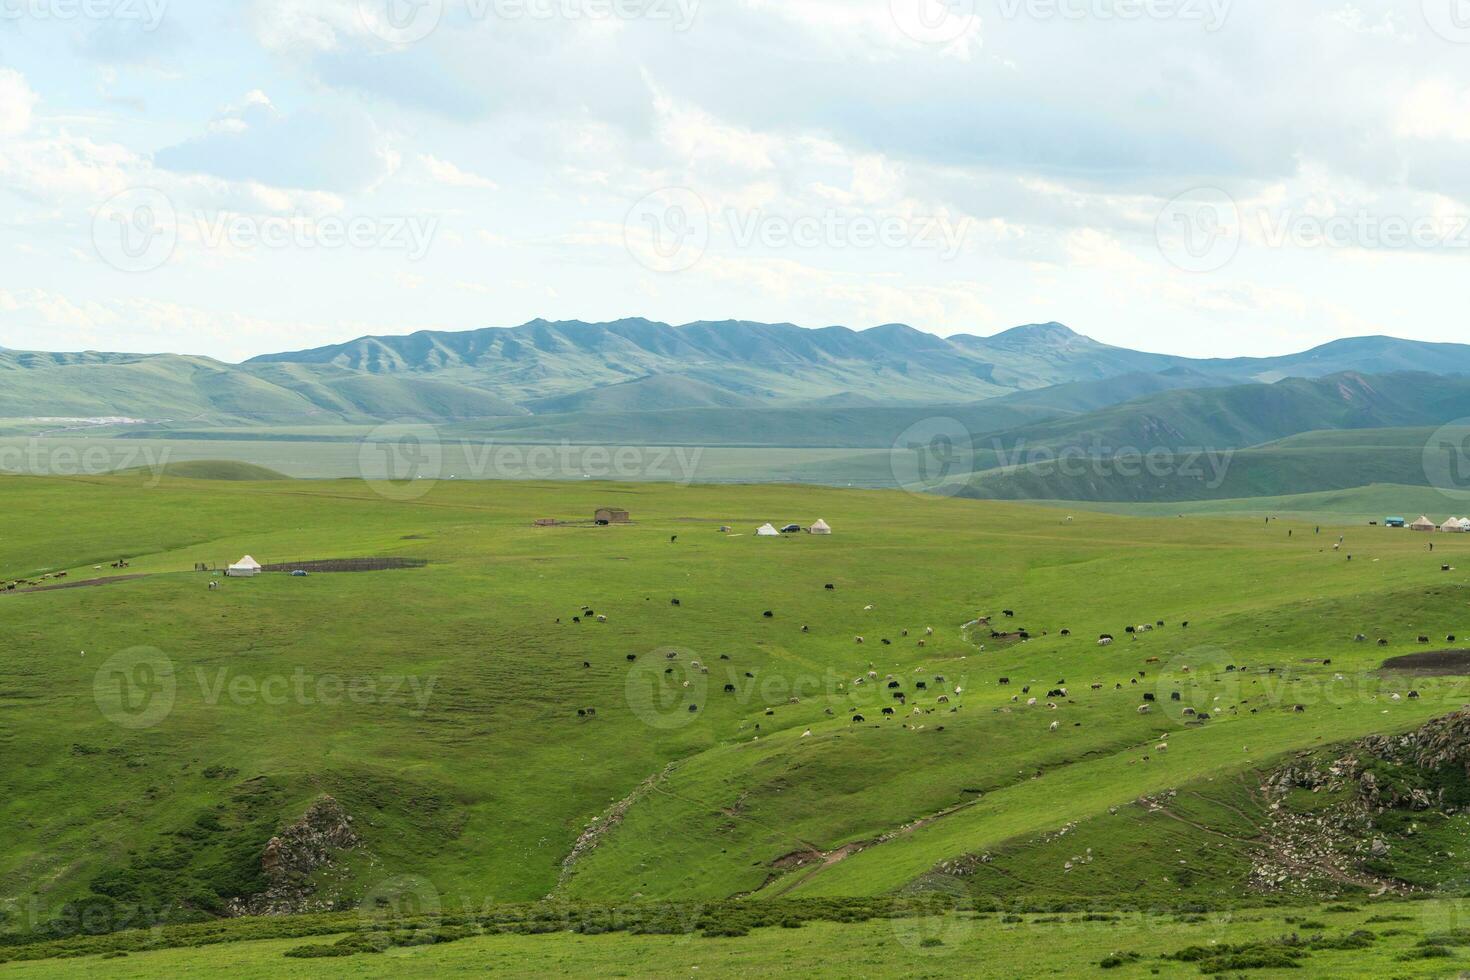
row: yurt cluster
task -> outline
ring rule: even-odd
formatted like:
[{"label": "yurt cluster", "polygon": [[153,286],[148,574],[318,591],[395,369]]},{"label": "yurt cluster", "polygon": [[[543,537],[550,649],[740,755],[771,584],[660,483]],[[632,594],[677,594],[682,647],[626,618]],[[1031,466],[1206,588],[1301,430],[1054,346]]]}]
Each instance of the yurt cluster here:
[{"label": "yurt cluster", "polygon": [[833,533],[830,525],[824,520],[819,518],[807,528],[797,524],[788,524],[779,529],[772,523],[766,523],[757,529],[756,535],[764,537],[776,537],[786,534],[792,534],[807,533],[817,535],[829,535]]},{"label": "yurt cluster", "polygon": [[[1416,521],[1408,525],[1409,529],[1416,531],[1425,532],[1463,533],[1470,532],[1470,518],[1463,518],[1451,517],[1442,524],[1437,524],[1426,515],[1421,517]],[[1396,526],[1403,526],[1401,523]],[[1391,521],[1390,526],[1394,526]]]}]

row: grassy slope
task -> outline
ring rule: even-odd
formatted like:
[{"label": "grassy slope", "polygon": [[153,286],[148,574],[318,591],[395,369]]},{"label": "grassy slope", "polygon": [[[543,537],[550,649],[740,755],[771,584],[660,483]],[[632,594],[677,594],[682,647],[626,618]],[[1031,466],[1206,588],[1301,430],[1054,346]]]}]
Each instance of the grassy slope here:
[{"label": "grassy slope", "polygon": [[1051,499],[1125,503],[1221,500],[1343,490],[1375,484],[1433,485],[1427,472],[1422,447],[1368,445],[1331,448],[1270,446],[1223,453],[1161,453],[1149,458],[1134,454],[1126,460],[1049,459],[978,473],[958,492],[977,499],[1028,500]]},{"label": "grassy slope", "polygon": [[1342,375],[1316,379],[1289,379],[1277,383],[1158,392],[1080,416],[1034,424],[994,437],[1003,444],[1058,448],[1073,446],[1118,451],[1129,446],[1145,452],[1150,449],[1235,448],[1253,446],[1312,430],[1342,429],[1347,430],[1445,423],[1470,413],[1470,380],[1423,374],[1385,374],[1381,375]]},{"label": "grassy slope", "polygon": [[[1440,557],[1470,567],[1470,539],[1447,540],[1433,560],[1407,535],[1354,530],[1351,566],[1302,527],[1295,539],[1251,521],[1152,521],[1086,514],[1067,526],[1053,510],[820,489],[448,484],[411,503],[385,499],[360,483],[251,484],[4,479],[0,497],[9,522],[2,575],[71,568],[75,578],[122,553],[146,579],[100,588],[0,597],[14,651],[0,669],[6,755],[28,763],[0,774],[5,824],[17,829],[0,855],[0,891],[52,907],[82,892],[97,873],[146,854],[257,775],[273,781],[273,820],[288,821],[317,793],[332,792],[359,816],[377,862],[360,883],[399,872],[425,875],[452,902],[537,898],[556,888],[562,860],[588,821],[673,761],[680,764],[577,869],[569,895],[711,896],[762,888],[775,858],[806,846],[828,851],[986,794],[972,807],[790,885],[796,894],[874,893],[902,887],[942,859],[1064,823],[1204,771],[1226,772],[1276,751],[1417,721],[1442,705],[1402,705],[1389,719],[1365,699],[1328,714],[1267,713],[1177,734],[1169,761],[1141,767],[1138,752],[1175,726],[1167,718],[1136,716],[1132,691],[1083,694],[1060,715],[1068,729],[1048,736],[1048,716],[1009,707],[996,676],[1047,684],[1125,681],[1151,655],[1170,663],[1222,656],[1288,665],[1302,684],[1323,673],[1299,660],[1328,653],[1350,668],[1373,666],[1378,653],[1345,642],[1358,630],[1402,637],[1419,630],[1466,633],[1464,575],[1442,576]],[[435,678],[434,694],[421,714],[402,697],[390,704],[210,703],[207,684],[217,676],[288,677],[299,667],[314,676]],[[99,716],[90,694],[101,657],[143,643],[166,652],[180,675],[176,707],[156,729],[123,731]],[[263,561],[390,553],[431,559],[421,571],[233,582],[210,594],[192,563],[230,561],[248,551]],[[650,726],[629,707],[629,652],[650,663],[668,646],[711,664],[709,695],[694,717],[672,687],[672,727]],[[853,727],[849,707],[875,715],[887,691],[838,691],[870,663],[905,680],[941,673],[964,689],[959,713]],[[1051,637],[983,653],[959,635],[959,623],[1005,606]],[[822,516],[839,530],[831,539],[718,536],[714,526]],[[603,530],[529,528],[531,516],[584,517],[607,502],[629,506],[639,525]],[[1086,638],[1151,618],[1195,623],[1106,651]],[[584,601],[611,618],[607,624],[567,622]],[[237,778],[206,779],[215,766],[238,770]],[[937,632],[922,650],[914,637],[928,624]],[[596,721],[577,720],[578,707],[599,707]],[[933,708],[933,690],[910,701]]]}]

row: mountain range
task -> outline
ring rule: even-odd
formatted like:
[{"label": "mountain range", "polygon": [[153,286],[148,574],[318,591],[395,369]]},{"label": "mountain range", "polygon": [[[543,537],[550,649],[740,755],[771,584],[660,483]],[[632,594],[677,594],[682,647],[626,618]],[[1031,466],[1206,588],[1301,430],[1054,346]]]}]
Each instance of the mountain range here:
[{"label": "mountain range", "polygon": [[369,337],[316,349],[260,355],[238,365],[197,356],[108,353],[41,353],[0,349],[0,418],[119,416],[198,425],[359,423],[407,417],[436,421],[498,420],[509,428],[561,428],[624,414],[801,410],[805,413],[943,405],[973,405],[1043,416],[1094,410],[1163,391],[1317,378],[1339,373],[1425,372],[1440,375],[1470,372],[1470,346],[1370,337],[1337,341],[1297,354],[1265,358],[1195,359],[1109,347],[1055,322],[1022,326],[988,337],[961,335],[943,338],[896,323],[861,331],[730,321],[670,325],[637,318],[604,323],[535,320],[516,327]]}]

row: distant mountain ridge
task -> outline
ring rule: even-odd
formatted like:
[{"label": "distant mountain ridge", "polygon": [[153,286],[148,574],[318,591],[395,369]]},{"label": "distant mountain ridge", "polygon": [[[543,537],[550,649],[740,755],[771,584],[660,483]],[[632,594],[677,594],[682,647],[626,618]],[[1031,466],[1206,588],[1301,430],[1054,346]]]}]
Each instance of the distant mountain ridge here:
[{"label": "distant mountain ridge", "polygon": [[1095,410],[1153,393],[1352,372],[1418,371],[1440,375],[1470,373],[1470,346],[1371,337],[1341,340],[1297,354],[1266,358],[1196,359],[1110,347],[1054,322],[1024,325],[987,337],[960,335],[944,338],[897,323],[860,331],[838,326],[808,329],[787,323],[700,321],[679,326],[634,317],[605,323],[535,320],[519,326],[362,337],[342,344],[258,356],[235,366],[203,357],[114,353],[48,353],[0,350],[0,418],[119,415],[200,424],[327,424],[413,417],[437,422],[556,415],[558,432],[577,431],[577,421],[617,414],[960,405],[1008,398],[1055,417]]}]

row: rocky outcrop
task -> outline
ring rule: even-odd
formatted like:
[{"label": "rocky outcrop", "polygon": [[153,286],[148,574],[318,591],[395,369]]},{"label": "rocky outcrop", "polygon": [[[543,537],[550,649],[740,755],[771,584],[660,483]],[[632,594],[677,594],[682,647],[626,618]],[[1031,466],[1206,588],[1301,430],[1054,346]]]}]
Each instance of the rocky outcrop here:
[{"label": "rocky outcrop", "polygon": [[[1325,763],[1309,755],[1268,774],[1261,787],[1270,821],[1252,875],[1253,884],[1264,890],[1284,890],[1316,880],[1375,887],[1381,891],[1404,891],[1403,883],[1367,871],[1394,855],[1394,842],[1374,833],[1375,817],[1391,810],[1456,812],[1456,807],[1447,804],[1443,775],[1457,768],[1470,775],[1470,710],[1461,710],[1403,734],[1369,736],[1352,743],[1346,753]],[[1297,812],[1288,804],[1288,795],[1297,790],[1338,796],[1339,802],[1307,812]]]},{"label": "rocky outcrop", "polygon": [[301,819],[285,828],[268,842],[261,855],[261,871],[268,884],[264,891],[231,904],[236,915],[280,915],[327,910],[335,904],[331,898],[319,896],[316,880],[319,872],[333,866],[333,858],[337,853],[359,847],[361,840],[352,828],[353,819],[333,797],[324,796],[311,804]]}]

